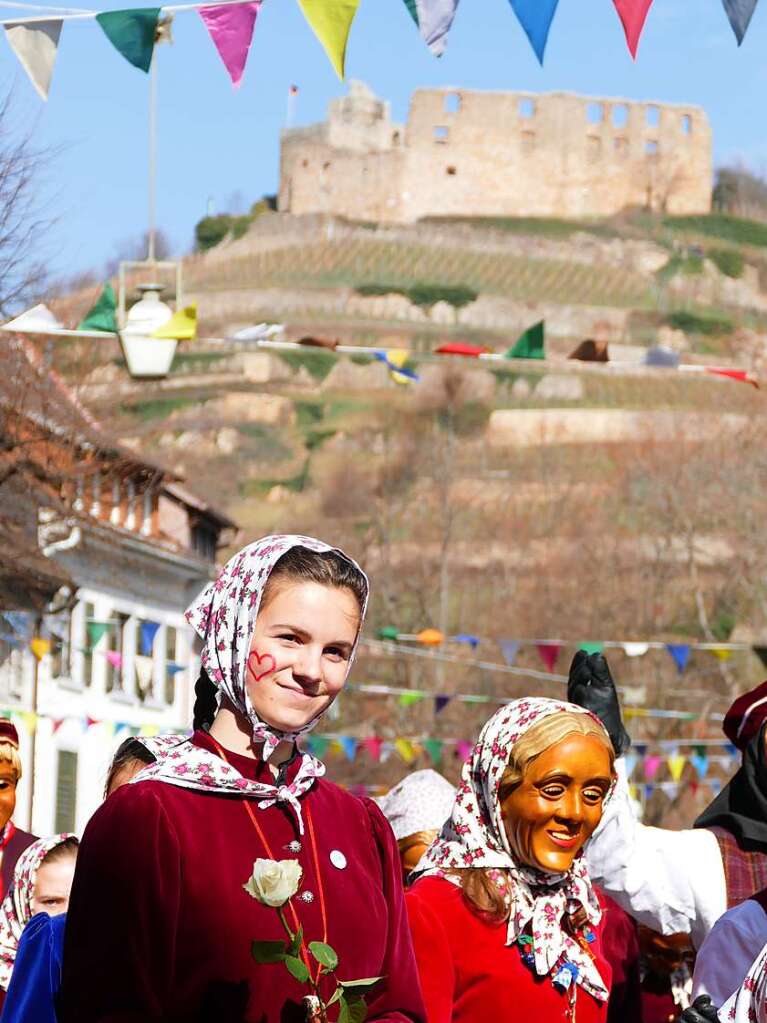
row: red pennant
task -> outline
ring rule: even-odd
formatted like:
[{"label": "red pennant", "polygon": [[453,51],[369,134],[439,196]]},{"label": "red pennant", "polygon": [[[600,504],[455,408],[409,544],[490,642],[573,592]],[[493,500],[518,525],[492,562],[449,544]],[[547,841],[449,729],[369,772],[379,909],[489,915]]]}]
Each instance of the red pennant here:
[{"label": "red pennant", "polygon": [[740,382],[749,383],[759,390],[759,381],[750,374],[749,371],[708,366],[705,371],[710,374],[717,375],[729,378]]},{"label": "red pennant", "polygon": [[655,755],[653,756],[647,756],[644,760],[643,766],[645,776],[648,781],[652,781],[656,775],[662,763],[662,757]]},{"label": "red pennant", "polygon": [[537,649],[542,660],[548,671],[552,672],[556,664],[561,648],[559,644],[545,643],[543,644],[537,644]]},{"label": "red pennant", "polygon": [[86,730],[90,728],[95,725],[102,723],[100,721],[89,716],[86,716],[85,720],[86,724]]},{"label": "red pennant", "polygon": [[362,740],[364,746],[372,760],[376,762],[380,760],[382,745],[383,747],[383,740],[377,737],[369,737]]},{"label": "red pennant", "polygon": [[53,719],[52,724],[52,732],[54,735],[63,724],[66,719]]},{"label": "red pennant", "polygon": [[456,743],[456,754],[464,763],[472,754],[474,745],[471,741],[465,740],[461,740]]},{"label": "red pennant", "polygon": [[653,0],[613,0],[624,28],[627,42],[632,58],[636,59],[637,49],[648,12]]}]

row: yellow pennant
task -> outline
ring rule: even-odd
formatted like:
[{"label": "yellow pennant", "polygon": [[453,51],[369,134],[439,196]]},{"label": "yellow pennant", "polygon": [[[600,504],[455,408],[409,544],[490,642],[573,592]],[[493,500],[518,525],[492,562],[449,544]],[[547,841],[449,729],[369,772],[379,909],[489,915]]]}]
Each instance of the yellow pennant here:
[{"label": "yellow pennant", "polygon": [[359,5],[359,0],[297,0],[307,21],[323,46],[340,79],[345,78],[345,56],[350,29]]},{"label": "yellow pennant", "polygon": [[37,725],[37,716],[34,712],[28,711],[22,711],[19,715],[28,733],[31,735],[36,731]]},{"label": "yellow pennant", "polygon": [[30,649],[37,661],[41,661],[43,657],[49,653],[51,648],[51,644],[50,640],[39,637],[35,637],[29,642]]},{"label": "yellow pennant", "polygon": [[429,628],[423,630],[417,634],[416,638],[419,643],[426,646],[437,646],[442,644],[445,638],[443,633],[437,629]]},{"label": "yellow pennant", "polygon": [[413,745],[409,740],[402,738],[396,738],[394,744],[396,749],[399,754],[406,764],[411,764],[415,757],[415,750]]},{"label": "yellow pennant", "polygon": [[671,755],[667,760],[667,764],[671,777],[674,782],[679,782],[683,773],[687,760],[682,754]]},{"label": "yellow pennant", "polygon": [[[405,367],[410,358],[410,351],[403,349],[392,349],[387,352],[387,360],[390,366],[401,369]],[[400,373],[398,373],[396,369],[390,368],[390,375],[393,382],[403,385],[408,385],[413,383],[413,377]]]},{"label": "yellow pennant", "polygon": [[728,661],[731,657],[732,651],[727,648],[713,648],[711,651],[717,658],[720,662],[724,662]]},{"label": "yellow pennant", "polygon": [[159,339],[168,339],[182,341],[193,340],[197,334],[197,303],[193,303],[176,312],[165,324],[152,334],[152,337]]},{"label": "yellow pennant", "polygon": [[160,731],[160,727],[153,725],[145,725],[140,728],[140,735],[147,737],[154,737],[158,735]]}]

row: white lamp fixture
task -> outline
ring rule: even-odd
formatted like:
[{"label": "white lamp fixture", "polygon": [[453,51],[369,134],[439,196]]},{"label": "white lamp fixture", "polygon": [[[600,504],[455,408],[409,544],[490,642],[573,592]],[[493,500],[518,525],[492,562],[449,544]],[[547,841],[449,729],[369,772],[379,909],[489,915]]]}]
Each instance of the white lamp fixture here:
[{"label": "white lamp fixture", "polygon": [[127,314],[124,327],[120,330],[120,341],[131,377],[154,378],[168,376],[178,342],[173,339],[159,339],[151,335],[171,319],[173,313],[169,305],[161,300],[160,295],[164,288],[163,284],[150,283],[139,285],[137,289],[142,295],[141,299],[131,307]]}]

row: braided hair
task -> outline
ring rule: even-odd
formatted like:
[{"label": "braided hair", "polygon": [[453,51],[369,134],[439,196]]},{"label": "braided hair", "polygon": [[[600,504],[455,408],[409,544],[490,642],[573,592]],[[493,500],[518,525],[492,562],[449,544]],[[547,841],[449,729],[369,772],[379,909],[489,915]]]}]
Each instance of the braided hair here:
[{"label": "braided hair", "polygon": [[200,674],[195,685],[195,700],[193,712],[193,727],[195,731],[200,730],[209,731],[215,717],[218,708],[217,695],[217,688],[206,672],[205,668],[200,668]]}]

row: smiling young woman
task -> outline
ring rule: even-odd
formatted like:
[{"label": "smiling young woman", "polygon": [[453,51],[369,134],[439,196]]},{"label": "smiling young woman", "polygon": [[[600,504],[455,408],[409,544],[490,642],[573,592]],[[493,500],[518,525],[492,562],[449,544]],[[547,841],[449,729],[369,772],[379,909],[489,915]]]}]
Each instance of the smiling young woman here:
[{"label": "smiling young woman", "polygon": [[406,896],[429,1023],[473,1023],[477,1020],[532,1019],[605,1023],[611,970],[601,951],[602,907],[579,855],[598,824],[614,782],[612,744],[601,723],[577,706],[547,699],[523,699],[503,707],[485,725],[464,771],[451,818],[419,867],[420,876]]},{"label": "smiling young woman", "polygon": [[[351,666],[367,606],[368,582],[360,568],[341,552],[310,538],[278,536],[255,542],[235,556],[186,614],[203,641],[193,736],[146,741],[157,759],[109,797],[85,830],[67,925],[59,1019],[64,1023],[89,1023],[119,1019],[121,1023],[298,1023],[307,1019],[306,989],[279,961],[255,962],[251,943],[286,939],[278,914],[245,891],[257,860],[289,861],[291,877],[300,875],[299,887],[283,910],[295,934],[301,926],[305,942],[329,943],[338,954],[340,979],[382,978],[368,997],[368,1021],[422,1023],[425,1019],[401,887],[396,842],[381,813],[371,800],[359,800],[324,779],[325,766],[297,745],[342,690]],[[320,997],[329,1001],[336,985],[330,974],[320,980]],[[334,1004],[329,1019],[336,1020],[340,1005]]]}]

